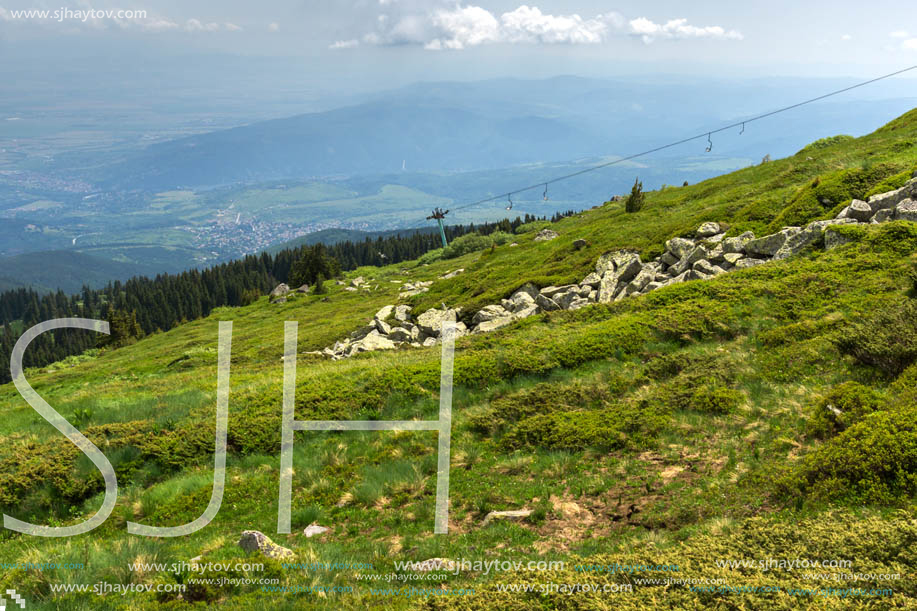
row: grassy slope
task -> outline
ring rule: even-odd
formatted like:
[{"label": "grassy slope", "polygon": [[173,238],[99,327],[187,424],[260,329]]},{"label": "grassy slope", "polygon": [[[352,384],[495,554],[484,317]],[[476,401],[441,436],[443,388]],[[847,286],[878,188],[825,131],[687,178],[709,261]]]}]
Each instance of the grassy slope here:
[{"label": "grassy slope", "polygon": [[[851,558],[853,572],[902,572],[893,597],[868,599],[875,609],[917,604],[913,575],[914,511],[912,488],[891,486],[885,496],[861,484],[875,468],[854,466],[825,485],[826,451],[845,441],[819,442],[806,433],[806,406],[839,382],[854,379],[874,387],[890,405],[900,405],[900,390],[839,354],[831,341],[854,320],[903,297],[917,237],[911,226],[895,223],[871,230],[852,246],[668,288],[622,303],[534,317],[497,332],[458,341],[449,536],[434,536],[435,435],[431,433],[296,433],[293,533],[316,520],[335,529],[321,538],[274,536],[276,541],[295,550],[300,562],[372,562],[376,573],[390,573],[395,559],[561,559],[570,562],[677,563],[682,577],[726,578],[729,585],[814,586],[798,574],[716,568],[715,559]],[[103,448],[119,472],[119,503],[111,518],[91,535],[55,541],[1,534],[0,561],[87,562],[85,571],[7,571],[0,582],[51,608],[153,608],[151,596],[68,597],[50,594],[48,583],[172,582],[189,576],[130,573],[127,562],[225,561],[245,557],[234,544],[243,529],[275,531],[284,320],[299,320],[301,351],[318,349],[345,335],[398,295],[396,281],[432,279],[459,266],[468,271],[413,299],[419,311],[443,302],[472,309],[505,296],[526,281],[553,285],[583,278],[603,250],[630,246],[652,256],[667,239],[712,219],[731,224],[730,233],[765,230],[815,176],[889,161],[897,171],[913,170],[917,111],[875,133],[679,189],[649,193],[645,210],[626,216],[620,204],[607,204],[556,224],[561,238],[541,244],[522,234],[517,246],[432,264],[356,270],[379,288],[368,295],[332,290],[327,300],[303,295],[285,304],[230,309],[118,350],[30,374],[35,389]],[[187,597],[237,608],[337,608],[436,606],[583,608],[794,608],[808,604],[845,609],[843,599],[778,594],[697,594],[678,586],[636,586],[633,594],[556,596],[490,594],[495,575],[464,574],[447,579],[450,588],[476,587],[476,597],[422,600],[370,595],[352,571],[292,571],[268,562],[268,574],[290,585],[353,585],[359,594],[264,594],[255,587],[197,587]],[[99,474],[7,386],[0,387],[0,497],[5,513],[38,522],[61,524],[92,512],[101,503]],[[296,418],[397,419],[436,417],[439,358],[437,348],[371,354],[336,363],[300,356]],[[217,320],[234,320],[227,485],[221,513],[205,530],[174,540],[150,540],[125,534],[125,520],[161,525],[188,523],[202,512],[211,492]],[[578,574],[569,569],[549,575],[498,574],[497,581],[512,583],[631,581],[627,575]],[[481,527],[481,516],[492,509],[535,509],[527,522]],[[886,587],[887,583],[841,581],[813,587]],[[590,247],[575,252],[571,241],[583,237]]]}]

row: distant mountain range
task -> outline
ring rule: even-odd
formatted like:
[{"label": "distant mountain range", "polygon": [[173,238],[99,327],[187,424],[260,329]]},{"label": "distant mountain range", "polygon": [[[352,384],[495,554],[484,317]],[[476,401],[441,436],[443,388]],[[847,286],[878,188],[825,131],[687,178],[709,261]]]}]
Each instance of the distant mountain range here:
[{"label": "distant mountain range", "polygon": [[[523,163],[552,162],[594,156],[627,154],[780,106],[848,82],[789,79],[735,82],[685,80],[616,82],[573,77],[531,81],[507,79],[469,83],[422,83],[372,96],[359,104],[329,111],[299,115],[157,143],[101,170],[96,182],[107,189],[154,190],[207,187],[242,182],[410,172],[460,171],[504,168]],[[825,133],[864,133],[913,105],[913,100],[866,102],[853,99],[835,102],[770,119],[766,127],[754,126],[742,139],[719,137],[713,148],[718,153],[759,156],[762,148],[774,156],[788,154]]]}]

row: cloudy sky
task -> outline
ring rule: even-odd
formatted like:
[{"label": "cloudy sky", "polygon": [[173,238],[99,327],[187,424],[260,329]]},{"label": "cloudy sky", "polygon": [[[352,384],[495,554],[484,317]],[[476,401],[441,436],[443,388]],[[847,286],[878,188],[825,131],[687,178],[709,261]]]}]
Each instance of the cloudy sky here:
[{"label": "cloudy sky", "polygon": [[[917,61],[917,25],[907,16],[913,14],[912,2],[875,0],[871,2],[774,0],[764,3],[713,1],[688,3],[681,1],[536,0],[533,4],[485,0],[466,2],[431,0],[197,0],[0,0],[0,48],[8,56],[37,42],[77,46],[107,43],[110,49],[128,49],[131,44],[177,52],[221,52],[246,55],[306,57],[341,66],[354,61],[408,62],[416,71],[486,59],[488,72],[516,72],[523,57],[535,72],[542,61],[553,67],[576,62],[613,72],[634,63],[667,62],[675,70],[689,70],[691,66],[752,67],[777,73],[831,70],[835,75],[864,74]],[[100,11],[144,11],[146,14],[105,14]],[[51,15],[21,14],[23,10],[49,10]],[[64,7],[71,13],[53,14]]]}]

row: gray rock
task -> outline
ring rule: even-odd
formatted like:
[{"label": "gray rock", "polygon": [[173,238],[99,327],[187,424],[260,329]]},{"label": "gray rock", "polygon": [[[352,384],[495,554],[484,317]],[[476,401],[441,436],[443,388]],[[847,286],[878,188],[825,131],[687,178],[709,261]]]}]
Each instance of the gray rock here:
[{"label": "gray rock", "polygon": [[322,534],[330,531],[330,529],[316,524],[312,524],[305,529],[303,534],[308,538]]},{"label": "gray rock", "polygon": [[807,247],[820,241],[826,228],[833,225],[856,223],[855,219],[849,218],[844,218],[812,222],[799,232],[789,237],[783,245],[774,255],[774,260],[781,260],[797,254]]},{"label": "gray rock", "polygon": [[644,268],[635,276],[627,286],[626,289],[627,294],[631,294],[639,292],[643,290],[647,284],[654,281],[655,277],[655,270]]},{"label": "gray rock", "polygon": [[664,265],[669,266],[673,265],[678,262],[679,258],[667,250],[658,260]]},{"label": "gray rock", "polygon": [[434,337],[427,337],[427,338],[423,340],[422,345],[424,347],[431,347],[436,345],[437,341],[438,340]]},{"label": "gray rock", "polygon": [[443,322],[448,321],[454,322],[457,317],[457,312],[453,309],[448,309],[442,310],[433,308],[420,315],[417,319],[417,324],[423,333],[429,336],[438,336],[440,332]]},{"label": "gray rock", "polygon": [[683,238],[678,237],[668,240],[665,244],[667,251],[679,259],[681,259],[686,255],[694,248],[695,244],[694,241]]},{"label": "gray rock", "polygon": [[601,280],[601,276],[598,274],[593,272],[588,275],[581,281],[580,286],[589,286],[595,288],[600,284]]},{"label": "gray rock", "polygon": [[359,344],[365,351],[386,350],[395,348],[396,344],[389,338],[376,332],[369,334],[354,345]]},{"label": "gray rock", "polygon": [[917,196],[917,183],[910,181],[905,186],[893,191],[883,193],[872,196],[868,199],[868,203],[873,213],[883,209],[893,209],[904,200],[910,198]]},{"label": "gray rock", "polygon": [[310,292],[311,288],[309,285],[305,284],[296,289],[296,292],[299,293],[305,294]]},{"label": "gray rock", "polygon": [[512,304],[511,311],[513,312],[517,312],[529,307],[535,303],[535,301],[533,297],[527,293],[522,291],[518,291],[512,295],[510,300]]},{"label": "gray rock", "polygon": [[737,253],[731,252],[723,255],[723,261],[721,265],[727,268],[734,267],[737,262],[743,258],[743,256],[741,253]]},{"label": "gray rock", "polygon": [[767,262],[761,259],[749,258],[744,258],[736,262],[735,269],[744,269],[760,265]]},{"label": "gray rock", "polygon": [[724,253],[745,253],[746,244],[750,241],[755,239],[754,233],[750,232],[745,232],[738,236],[724,239],[722,243],[724,251]]},{"label": "gray rock", "polygon": [[705,242],[717,244],[722,242],[725,237],[725,232],[705,238],[704,240]]},{"label": "gray rock", "polygon": [[712,278],[714,276],[711,274],[707,274],[701,271],[693,269],[687,272],[687,280],[704,280]]},{"label": "gray rock", "polygon": [[294,553],[289,549],[276,544],[268,537],[259,531],[247,530],[242,532],[238,545],[247,552],[253,552],[257,551],[270,558],[281,559],[294,558]]},{"label": "gray rock", "polygon": [[547,241],[555,239],[560,236],[557,232],[549,229],[543,229],[536,234],[534,241]]},{"label": "gray rock", "polygon": [[693,268],[692,266],[693,271],[699,272],[711,277],[726,272],[723,269],[705,260],[701,260],[694,263]]},{"label": "gray rock", "polygon": [[478,334],[492,331],[508,325],[515,321],[512,316],[505,316],[507,317],[497,318],[479,323],[473,330],[472,333]]},{"label": "gray rock", "polygon": [[412,333],[412,331],[403,327],[393,327],[388,335],[389,339],[395,342],[411,342],[417,340],[420,333]]},{"label": "gray rock", "polygon": [[586,240],[584,239],[578,239],[573,242],[573,247],[575,250],[579,250],[587,246],[588,244]]},{"label": "gray rock", "polygon": [[687,254],[679,260],[679,262],[672,266],[669,272],[676,276],[690,269],[693,265],[696,262],[709,257],[709,251],[702,245],[697,245]]},{"label": "gray rock", "polygon": [[797,227],[789,227],[783,229],[778,233],[751,240],[746,243],[746,252],[751,255],[762,257],[771,257],[783,246],[787,239],[802,230]]},{"label": "gray rock", "polygon": [[530,283],[526,283],[521,287],[514,292],[513,295],[514,297],[520,293],[525,293],[534,299],[538,295],[540,291],[534,284]]},{"label": "gray rock", "polygon": [[642,268],[642,264],[638,255],[629,252],[627,255],[616,261],[615,274],[619,282],[628,282],[634,278],[639,273]]},{"label": "gray rock", "polygon": [[288,285],[283,282],[273,289],[269,295],[271,302],[276,302],[281,299],[284,299],[281,303],[286,301],[285,296],[290,293],[290,289]]},{"label": "gray rock", "polygon": [[600,303],[610,303],[613,299],[617,291],[618,283],[617,279],[613,272],[611,272],[602,277],[598,290],[597,301]]},{"label": "gray rock", "polygon": [[539,313],[540,307],[533,303],[513,313],[512,318],[513,320],[517,320],[528,317]]},{"label": "gray rock", "polygon": [[715,222],[704,222],[696,231],[696,235],[701,238],[707,238],[715,235],[720,233],[721,229],[719,224]]},{"label": "gray rock", "polygon": [[605,253],[598,258],[595,268],[595,273],[601,277],[608,271],[612,271],[615,269],[614,258],[615,253],[608,252],[610,253]]},{"label": "gray rock", "polygon": [[874,213],[874,211],[868,203],[860,200],[854,200],[847,208],[846,218],[850,218],[862,222],[868,221]]},{"label": "gray rock", "polygon": [[551,286],[541,289],[540,294],[541,294],[547,297],[552,298],[557,294],[566,292],[578,286],[579,285],[574,285],[570,285],[556,286]]},{"label": "gray rock", "polygon": [[396,320],[403,322],[409,321],[411,317],[410,318],[411,307],[406,305],[399,305],[395,307],[394,316]]},{"label": "gray rock", "polygon": [[568,309],[571,303],[580,298],[578,290],[572,290],[555,295],[552,299],[563,309]]},{"label": "gray rock", "polygon": [[456,270],[447,273],[439,277],[439,279],[451,279],[464,272],[465,271],[464,267]]},{"label": "gray rock", "polygon": [[688,272],[686,271],[674,277],[670,280],[666,282],[666,286],[667,285],[675,284],[687,281]]},{"label": "gray rock", "polygon": [[870,223],[876,224],[888,221],[894,218],[895,211],[891,209],[881,209],[876,212],[870,220]]},{"label": "gray rock", "polygon": [[896,205],[895,210],[895,218],[898,220],[917,221],[917,201],[908,198],[903,200]]},{"label": "gray rock", "polygon": [[391,327],[387,323],[382,320],[377,318],[378,319],[374,319],[375,325],[380,334],[387,335],[391,332]]},{"label": "gray rock", "polygon": [[382,308],[375,314],[374,319],[382,321],[386,320],[391,315],[395,308],[395,306],[391,305],[387,305]]},{"label": "gray rock", "polygon": [[375,321],[374,321],[362,326],[354,331],[349,336],[351,340],[359,340],[365,337],[369,334],[375,331],[378,331]]},{"label": "gray rock", "polygon": [[591,301],[587,298],[580,297],[571,302],[567,309],[572,311],[573,310],[577,310],[583,307],[591,304]]},{"label": "gray rock", "polygon": [[535,302],[542,310],[547,311],[555,311],[561,309],[560,305],[556,303],[553,299],[542,294],[540,294],[536,297]]},{"label": "gray rock", "polygon": [[644,294],[662,287],[667,284],[664,282],[653,281],[655,282],[651,282],[644,287],[643,292]]},{"label": "gray rock", "polygon": [[498,305],[487,305],[476,313],[472,318],[472,322],[476,325],[480,323],[500,318],[508,317],[511,313],[503,307]]}]

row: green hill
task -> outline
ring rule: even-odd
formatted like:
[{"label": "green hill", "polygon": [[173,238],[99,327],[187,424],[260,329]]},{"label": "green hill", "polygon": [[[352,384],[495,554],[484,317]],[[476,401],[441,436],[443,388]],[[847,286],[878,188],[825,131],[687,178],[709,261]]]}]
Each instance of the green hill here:
[{"label": "green hill", "polygon": [[[100,447],[114,465],[121,487],[112,517],[88,536],[43,539],[1,531],[0,563],[85,563],[84,569],[13,569],[0,574],[0,590],[15,589],[37,607],[60,609],[250,608],[303,609],[425,608],[430,609],[901,609],[917,606],[917,438],[915,262],[917,224],[899,221],[855,228],[850,243],[829,251],[816,247],[790,259],[658,289],[637,299],[533,316],[491,333],[463,337],[456,341],[448,535],[433,535],[438,443],[434,432],[296,432],[294,440],[292,535],[277,535],[285,320],[299,322],[296,420],[435,420],[439,409],[440,349],[436,347],[369,353],[333,362],[312,354],[360,327],[385,304],[408,303],[417,313],[444,303],[470,313],[506,297],[528,281],[543,286],[577,282],[606,250],[635,249],[646,259],[661,254],[665,241],[712,220],[728,227],[729,237],[750,229],[759,235],[836,214],[852,199],[897,188],[917,169],[917,109],[863,138],[826,138],[791,156],[685,187],[648,192],[643,210],[626,214],[623,202],[610,202],[553,224],[560,238],[535,242],[535,232],[521,233],[509,244],[451,259],[355,270],[373,290],[353,291],[327,281],[328,295],[296,294],[284,302],[229,308],[120,349],[94,353],[27,373],[36,391]],[[5,515],[54,526],[82,521],[101,506],[103,485],[97,469],[7,386],[0,387],[0,504]],[[212,492],[218,321],[233,321],[226,488],[220,511],[209,525],[189,536],[155,539],[126,534],[126,521],[162,526],[185,524],[202,515]],[[259,530],[295,554],[290,562],[246,553],[236,544],[244,530]],[[395,562],[462,558],[472,564],[439,578],[395,566]],[[151,585],[150,593],[61,593],[55,587],[99,583]],[[488,570],[473,562],[563,562],[543,571]],[[399,282],[432,281],[429,291],[398,302]],[[488,512],[531,509],[527,518],[484,521]],[[228,565],[202,575],[187,564],[195,562]],[[331,529],[312,538],[302,533],[313,522]],[[134,563],[163,563],[166,569],[130,570]],[[458,267],[466,272],[449,279],[439,278]],[[262,571],[236,563],[264,563]]]}]

